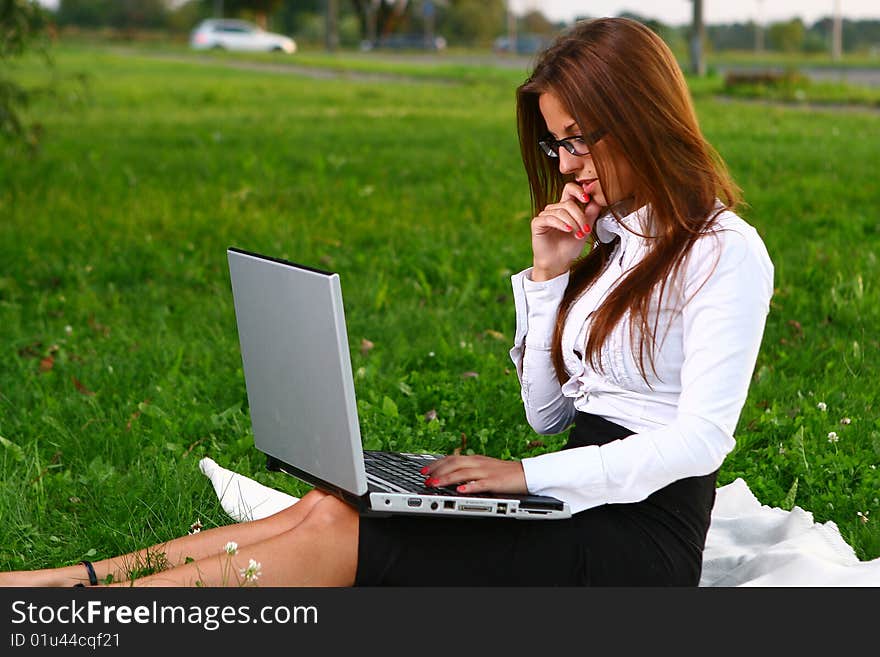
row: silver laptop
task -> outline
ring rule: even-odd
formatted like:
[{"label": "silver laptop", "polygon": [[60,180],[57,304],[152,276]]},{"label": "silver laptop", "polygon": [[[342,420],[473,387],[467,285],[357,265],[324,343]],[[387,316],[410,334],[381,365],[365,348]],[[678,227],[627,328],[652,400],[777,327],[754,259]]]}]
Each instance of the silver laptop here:
[{"label": "silver laptop", "polygon": [[453,488],[425,488],[421,467],[443,455],[363,450],[339,275],[234,248],[227,251],[244,374],[256,449],[267,455],[268,470],[285,472],[351,503],[363,514],[382,515],[461,516],[524,519],[550,519],[571,517],[569,504],[548,496],[493,494],[460,494]]}]

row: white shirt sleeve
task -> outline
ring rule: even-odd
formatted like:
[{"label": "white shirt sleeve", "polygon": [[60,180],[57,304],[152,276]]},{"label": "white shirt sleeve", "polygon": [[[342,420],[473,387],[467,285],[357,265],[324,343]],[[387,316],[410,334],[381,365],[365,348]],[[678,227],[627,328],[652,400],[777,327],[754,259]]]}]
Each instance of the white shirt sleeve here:
[{"label": "white shirt sleeve", "polygon": [[676,419],[662,428],[646,431],[599,446],[588,446],[527,458],[522,461],[529,492],[567,499],[574,513],[603,504],[638,502],[666,485],[685,477],[705,475],[717,470],[735,444],[733,433],[743,407],[760,346],[773,288],[773,265],[756,231],[751,233],[728,230],[702,238],[694,245],[685,274],[685,298],[689,299],[682,309],[684,359],[681,370],[681,391]]},{"label": "white shirt sleeve", "polygon": [[512,276],[512,281],[516,311],[516,329],[514,345],[510,352],[520,383],[527,421],[538,434],[555,434],[564,431],[572,422],[576,413],[572,399],[563,395],[551,359],[551,345],[558,309],[569,279],[568,272],[548,281],[540,282],[531,281],[531,268]]}]

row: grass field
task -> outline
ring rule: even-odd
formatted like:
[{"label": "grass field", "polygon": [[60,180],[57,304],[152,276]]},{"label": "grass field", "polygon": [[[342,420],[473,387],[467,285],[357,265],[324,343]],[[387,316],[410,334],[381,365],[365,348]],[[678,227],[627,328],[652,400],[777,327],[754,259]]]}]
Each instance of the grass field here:
[{"label": "grass field", "polygon": [[[517,75],[461,73],[462,80],[380,81],[325,79],[124,55],[98,49],[59,50],[56,67],[61,75],[88,74],[85,94],[72,82],[31,108],[46,132],[36,156],[8,147],[0,161],[0,514],[0,569],[31,568],[103,557],[181,535],[198,518],[206,527],[228,522],[196,463],[203,456],[295,495],[307,490],[291,478],[266,472],[252,441],[225,256],[230,244],[341,272],[365,446],[450,452],[455,447],[514,459],[557,448],[564,437],[538,437],[527,427],[508,355],[514,322],[509,276],[530,264],[528,192],[516,144],[513,97]],[[715,101],[708,94],[696,95],[704,132],[727,160],[749,203],[743,215],[762,233],[776,266],[776,292],[752,387],[720,485],[741,476],[763,504],[810,510],[819,522],[833,520],[862,560],[880,557],[880,414],[878,410],[878,251],[880,228],[876,157],[880,143],[880,112],[811,112]],[[36,83],[47,75],[38,60],[28,60],[16,69],[18,79]]]}]

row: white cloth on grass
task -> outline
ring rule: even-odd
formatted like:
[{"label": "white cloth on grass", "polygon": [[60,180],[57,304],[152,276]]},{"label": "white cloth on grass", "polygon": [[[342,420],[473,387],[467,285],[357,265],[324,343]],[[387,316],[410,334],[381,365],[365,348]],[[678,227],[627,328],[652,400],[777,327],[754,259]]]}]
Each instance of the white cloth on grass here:
[{"label": "white cloth on grass", "polygon": [[812,513],[796,506],[790,511],[760,504],[743,479],[739,478],[729,484],[718,488],[704,552],[703,571],[700,586],[838,586],[849,587],[864,586],[873,587],[880,586],[880,558],[860,562],[851,546],[845,542],[833,520],[822,523],[815,522]]},{"label": "white cloth on grass", "polygon": [[[756,499],[743,479],[738,479],[718,489],[705,549],[700,587],[769,586],[801,587],[806,586],[880,587],[880,558],[869,561],[859,561],[854,551],[843,539],[835,522],[816,523],[812,514],[796,506],[790,511],[763,505]],[[204,457],[199,464],[200,469],[210,480],[225,512],[236,521],[260,519],[288,507],[299,499],[220,466],[210,458]]]}]

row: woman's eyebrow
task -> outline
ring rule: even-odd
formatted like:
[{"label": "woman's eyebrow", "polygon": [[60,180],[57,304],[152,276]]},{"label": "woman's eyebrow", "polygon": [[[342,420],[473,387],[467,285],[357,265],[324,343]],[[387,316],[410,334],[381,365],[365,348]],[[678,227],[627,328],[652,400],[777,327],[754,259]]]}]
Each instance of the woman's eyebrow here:
[{"label": "woman's eyebrow", "polygon": [[[563,133],[570,134],[580,134],[580,131],[577,122],[573,122],[563,127]],[[551,131],[550,132],[551,135],[558,138],[556,134]]]}]

